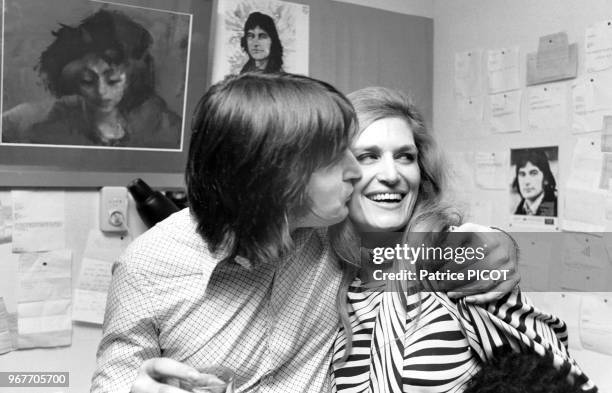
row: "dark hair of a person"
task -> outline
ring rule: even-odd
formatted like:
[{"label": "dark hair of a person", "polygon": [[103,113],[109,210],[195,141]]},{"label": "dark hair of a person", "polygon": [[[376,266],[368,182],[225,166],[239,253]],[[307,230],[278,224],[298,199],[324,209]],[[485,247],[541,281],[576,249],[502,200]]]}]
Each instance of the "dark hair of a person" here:
[{"label": "dark hair of a person", "polygon": [[255,62],[248,51],[247,38],[248,31],[258,27],[267,32],[271,40],[270,52],[266,68],[262,71],[268,73],[281,72],[283,64],[283,47],[279,37],[277,29],[273,19],[269,15],[259,12],[252,12],[248,17],[245,23],[243,31],[243,35],[240,42],[242,49],[246,52],[249,57],[249,59],[240,72],[244,72],[256,70],[255,66]]},{"label": "dark hair of a person", "polygon": [[290,219],[304,216],[310,208],[307,192],[307,185],[313,172],[336,162],[344,156],[356,128],[355,112],[346,97],[329,84],[309,77],[287,74],[246,73],[229,77],[209,89],[201,99],[192,122],[193,133],[189,149],[186,173],[187,192],[191,211],[197,222],[197,230],[214,252],[220,248],[227,250],[229,259],[238,255],[256,262],[271,261],[285,254],[292,246],[289,224]]},{"label": "dark hair of a person", "polygon": [[520,189],[518,183],[518,178],[519,170],[527,165],[528,162],[537,167],[543,174],[543,182],[542,186],[545,196],[554,196],[556,191],[556,182],[549,165],[549,160],[544,150],[542,149],[535,148],[533,149],[527,149],[518,151],[512,161],[515,165],[515,177],[512,186],[514,190],[520,194]]},{"label": "dark hair of a person", "polygon": [[74,27],[62,24],[58,30],[51,32],[56,39],[42,52],[37,68],[47,89],[56,97],[78,94],[79,90],[79,78],[72,76],[68,77],[63,73],[65,66],[88,55],[95,55],[113,67],[125,67],[128,86],[119,106],[119,110],[128,110],[139,105],[154,93],[155,83],[154,62],[149,50],[153,40],[147,29],[121,12],[102,9],[84,19],[78,26]]},{"label": "dark hair of a person", "polygon": [[[412,132],[418,153],[417,158],[421,179],[417,198],[413,212],[403,231],[401,240],[402,244],[413,244],[436,245],[440,242],[443,235],[451,225],[460,225],[462,218],[458,211],[448,206],[443,199],[446,185],[447,169],[444,159],[431,132],[427,128],[423,117],[409,96],[397,90],[383,87],[368,87],[346,95],[354,106],[358,119],[359,129],[357,137],[375,121],[390,118],[398,118],[404,120]],[[335,226],[330,230],[334,238],[342,239],[331,244],[340,262],[341,267],[346,271],[345,280],[339,291],[336,303],[341,323],[346,335],[345,356],[339,362],[345,361],[350,354],[352,338],[347,299],[348,286],[359,270],[361,264],[360,239],[349,220],[346,222]],[[389,283],[387,290],[399,295],[404,294],[419,288],[407,287],[406,280],[397,280]],[[395,272],[416,267],[396,259],[393,266]],[[416,265],[417,269],[425,268],[421,262]],[[407,301],[400,301],[402,305]]]},{"label": "dark hair of a person", "polygon": [[576,393],[583,392],[580,385],[586,381],[578,381],[578,377],[572,381],[568,378],[570,374],[570,367],[569,363],[564,364],[560,369],[554,368],[552,355],[541,356],[535,353],[515,353],[508,350],[497,350],[493,359],[483,364],[481,370],[471,378],[464,393]]}]

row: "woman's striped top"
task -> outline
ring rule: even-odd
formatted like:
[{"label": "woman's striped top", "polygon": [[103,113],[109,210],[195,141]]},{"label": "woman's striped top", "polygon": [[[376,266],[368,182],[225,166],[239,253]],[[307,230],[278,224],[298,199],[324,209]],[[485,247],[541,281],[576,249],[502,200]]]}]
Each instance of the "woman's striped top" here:
[{"label": "woman's striped top", "polygon": [[346,334],[342,328],[339,332],[335,343],[332,370],[332,391],[341,393],[374,392],[424,392],[431,393],[463,391],[471,377],[479,371],[481,363],[492,357],[494,349],[503,347],[522,352],[534,352],[541,355],[552,354],[556,368],[568,362],[571,367],[571,372],[582,384],[584,390],[597,391],[595,387],[569,355],[567,348],[567,329],[563,321],[534,307],[518,288],[497,302],[484,305],[474,305],[449,299],[445,294],[436,292],[424,292],[408,295],[401,293],[363,287],[361,280],[355,279],[348,292],[349,312],[353,334],[351,353],[345,362],[340,361],[345,353]]}]

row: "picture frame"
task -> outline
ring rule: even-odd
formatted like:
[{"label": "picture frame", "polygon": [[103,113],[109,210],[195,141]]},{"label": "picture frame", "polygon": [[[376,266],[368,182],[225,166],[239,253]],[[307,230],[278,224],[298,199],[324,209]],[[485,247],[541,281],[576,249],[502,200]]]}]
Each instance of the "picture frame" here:
[{"label": "picture frame", "polygon": [[[141,178],[156,188],[181,189],[184,183],[184,170],[190,137],[191,114],[208,84],[207,60],[212,1],[172,0],[123,0],[116,2],[93,0],[54,0],[55,7],[40,6],[41,0],[2,0],[3,16],[1,26],[3,37],[2,60],[2,122],[0,126],[0,187],[75,187],[126,186],[132,179]],[[63,115],[67,110],[98,105],[102,112],[112,105],[112,98],[103,98],[102,89],[112,89],[117,82],[117,74],[103,68],[86,77],[83,70],[115,63],[123,64],[127,81],[119,106],[124,103],[137,78],[144,79],[141,67],[138,76],[128,66],[141,63],[125,54],[115,61],[110,53],[110,60],[105,59],[112,44],[101,44],[93,31],[91,19],[105,13],[122,14],[147,30],[152,39],[148,49],[153,61],[145,65],[154,67],[152,93],[145,98],[143,90],[135,90],[143,97],[131,112],[122,108],[123,139],[86,139],[79,132],[91,129],[83,126],[87,111],[78,111],[72,116],[52,116],[56,112]],[[80,57],[75,45],[62,47],[70,64],[60,63],[62,81],[72,76],[67,70],[76,62],[78,71],[74,90],[58,92],[57,83],[53,86],[53,70],[43,60],[42,52],[51,53],[51,44],[58,46],[59,36],[72,34],[83,36],[106,51],[103,55]],[[126,53],[133,53],[133,48],[119,40]],[[96,91],[98,98],[89,98],[87,89]],[[72,124],[64,120],[69,117],[79,119]],[[16,123],[22,127],[10,128]],[[82,59],[88,59],[85,67]]]}]

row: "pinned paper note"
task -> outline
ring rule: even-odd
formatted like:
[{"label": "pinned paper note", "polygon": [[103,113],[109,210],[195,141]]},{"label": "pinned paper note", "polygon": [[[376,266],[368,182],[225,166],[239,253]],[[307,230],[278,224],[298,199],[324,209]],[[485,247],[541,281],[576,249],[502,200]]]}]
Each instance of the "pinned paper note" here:
[{"label": "pinned paper note", "polygon": [[562,263],[570,265],[578,265],[587,266],[605,269],[612,267],[609,263],[606,249],[603,237],[597,235],[585,233],[573,233],[565,232],[563,235]]},{"label": "pinned paper note", "polygon": [[586,75],[576,79],[572,86],[572,94],[573,116],[572,132],[579,133],[598,131],[602,130],[604,117],[612,114],[612,92],[609,87],[612,83],[612,70],[608,70],[599,73]]},{"label": "pinned paper note", "polygon": [[470,121],[479,122],[483,121],[483,100],[482,96],[473,96],[467,97],[459,95],[456,95],[457,118],[461,121]]},{"label": "pinned paper note", "polygon": [[507,92],[491,95],[489,97],[491,130],[495,133],[515,132],[521,130],[521,115],[520,111],[521,105],[521,90]]},{"label": "pinned paper note", "polygon": [[112,266],[119,256],[125,249],[131,240],[127,237],[107,235],[98,230],[92,230],[89,234],[78,280],[78,284],[74,294],[74,303],[72,319],[78,321],[99,324],[103,322],[108,289],[111,281]]},{"label": "pinned paper note", "polygon": [[605,152],[612,153],[612,116],[605,116],[603,122],[603,126],[601,140],[601,152]]},{"label": "pinned paper note", "polygon": [[455,94],[465,97],[477,96],[482,94],[482,72],[481,68],[482,56],[482,50],[478,49],[455,54]]},{"label": "pinned paper note", "polygon": [[585,37],[585,68],[588,73],[601,71],[612,67],[612,21],[603,21],[594,24],[586,28]]},{"label": "pinned paper note", "polygon": [[477,186],[484,189],[506,189],[508,185],[507,171],[508,153],[499,151],[501,152],[477,152],[474,156],[474,177]]},{"label": "pinned paper note", "polygon": [[533,238],[519,243],[520,254],[519,265],[519,270],[521,273],[521,289],[528,291],[545,291],[549,290],[549,263],[551,260],[551,255],[553,244],[545,239],[537,239]]},{"label": "pinned paper note", "polygon": [[63,191],[12,191],[14,221],[13,226],[13,252],[34,252],[54,250],[65,248],[65,195]]},{"label": "pinned paper note", "polygon": [[576,189],[567,187],[565,194],[565,211],[563,223],[563,229],[567,231],[580,232],[603,232],[606,226],[605,219],[605,210],[606,192],[601,190],[596,190]]},{"label": "pinned paper note", "polygon": [[0,296],[0,354],[6,353],[16,349],[15,345],[14,347],[10,326],[9,315],[5,306],[4,299]]},{"label": "pinned paper note", "polygon": [[571,166],[567,182],[567,187],[575,189],[594,190],[600,187],[601,175],[601,171],[603,164],[603,154],[601,153],[600,138],[579,138],[576,142],[573,152]]},{"label": "pinned paper note", "polygon": [[20,348],[43,347],[50,347],[70,344],[72,327],[71,320],[72,287],[71,282],[71,266],[72,258],[70,250],[62,250],[43,253],[25,253],[20,255],[18,277],[18,303],[17,307],[19,335],[18,340]]},{"label": "pinned paper note", "polygon": [[527,86],[539,84],[575,78],[577,74],[578,56],[578,48],[577,44],[568,44],[567,33],[563,32],[543,36],[539,38],[538,52],[527,54]]},{"label": "pinned paper note", "polygon": [[583,296],[580,312],[580,339],[582,344],[585,349],[602,353],[612,355],[612,320],[612,296],[608,293],[592,294]]},{"label": "pinned paper note", "polygon": [[528,113],[527,115],[529,128],[534,130],[553,129],[562,129],[566,128],[568,123],[567,116],[568,111],[567,104],[567,88],[566,84],[560,83],[550,84],[530,87],[527,92],[527,107]]},{"label": "pinned paper note", "polygon": [[513,47],[509,48],[503,48],[487,51],[488,93],[498,93],[506,91],[516,90],[520,88],[519,75],[519,47]]}]

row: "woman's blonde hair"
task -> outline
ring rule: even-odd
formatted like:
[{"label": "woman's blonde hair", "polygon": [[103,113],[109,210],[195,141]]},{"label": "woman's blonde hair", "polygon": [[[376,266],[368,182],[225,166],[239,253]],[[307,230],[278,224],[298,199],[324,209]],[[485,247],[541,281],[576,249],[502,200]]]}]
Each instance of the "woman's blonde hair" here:
[{"label": "woman's blonde hair", "polygon": [[[446,183],[447,171],[443,158],[431,133],[427,128],[423,117],[407,95],[399,91],[383,87],[368,87],[351,93],[347,96],[355,108],[359,125],[357,137],[375,121],[388,118],[398,118],[406,121],[412,132],[418,152],[417,161],[421,175],[421,181],[414,210],[401,236],[402,244],[432,245],[438,243],[440,239],[438,235],[446,232],[451,225],[458,225],[461,221],[461,215],[444,202],[444,192]],[[356,276],[361,266],[360,239],[350,220],[332,227],[330,231],[332,246],[345,273],[344,281],[339,291],[336,303],[339,313],[341,324],[346,333],[345,358],[350,354],[352,336],[349,315],[349,305],[346,298],[349,285]],[[410,287],[406,281],[392,281],[387,290],[393,290],[401,295],[419,288]],[[404,261],[396,260],[393,267],[394,272],[407,268]],[[422,268],[417,264],[416,269]]]}]

